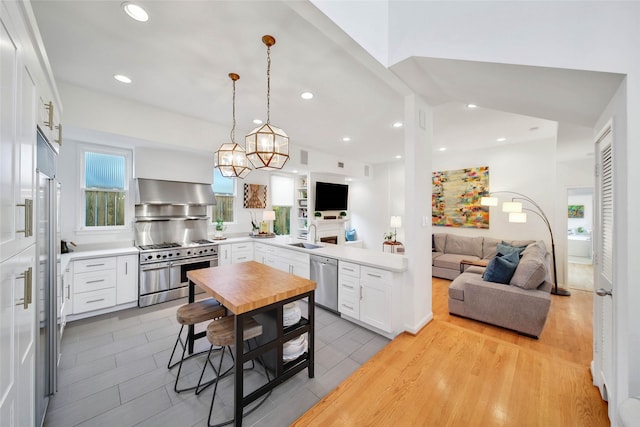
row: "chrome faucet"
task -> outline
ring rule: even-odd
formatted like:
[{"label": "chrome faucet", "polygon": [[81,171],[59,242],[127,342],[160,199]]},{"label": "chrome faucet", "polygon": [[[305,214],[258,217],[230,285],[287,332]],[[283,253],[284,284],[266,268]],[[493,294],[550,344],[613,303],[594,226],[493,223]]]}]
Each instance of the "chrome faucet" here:
[{"label": "chrome faucet", "polygon": [[308,228],[308,233],[310,233],[311,229],[312,226],[314,229],[313,241],[312,241],[314,244],[317,243],[317,229],[316,224],[310,224]]}]

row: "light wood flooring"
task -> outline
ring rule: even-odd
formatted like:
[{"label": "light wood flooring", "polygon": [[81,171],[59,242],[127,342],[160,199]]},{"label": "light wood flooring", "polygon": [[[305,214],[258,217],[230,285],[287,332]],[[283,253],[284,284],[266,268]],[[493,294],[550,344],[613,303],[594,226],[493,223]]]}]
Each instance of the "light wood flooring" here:
[{"label": "light wood flooring", "polygon": [[433,278],[433,303],[434,319],[415,336],[404,334],[400,335],[294,423],[294,426],[565,426],[608,426],[607,406],[592,383],[589,367],[592,357],[592,315],[593,293],[574,289],[570,297],[553,296],[549,317],[539,340],[528,338],[507,330],[471,320],[449,315],[447,307],[447,289],[450,281]]},{"label": "light wood flooring", "polygon": [[569,262],[567,265],[567,286],[572,289],[593,290],[593,279],[594,269],[593,264],[579,262]]}]

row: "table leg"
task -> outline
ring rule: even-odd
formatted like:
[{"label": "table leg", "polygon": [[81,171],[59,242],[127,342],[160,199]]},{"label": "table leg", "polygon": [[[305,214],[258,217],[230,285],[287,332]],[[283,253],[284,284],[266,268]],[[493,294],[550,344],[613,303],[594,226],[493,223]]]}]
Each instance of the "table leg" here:
[{"label": "table leg", "polygon": [[[188,328],[187,339],[188,353],[189,355],[193,354],[194,350],[195,334],[195,325],[189,325]],[[188,303],[193,303],[195,300],[195,286],[193,282],[189,280],[189,284]]]},{"label": "table leg", "polygon": [[235,315],[235,343],[236,353],[234,371],[234,425],[240,427],[242,426],[244,393],[243,390],[243,376],[244,354],[243,327],[244,322],[243,315]]},{"label": "table leg", "polygon": [[314,378],[314,361],[315,327],[315,292],[311,291],[308,298],[308,319],[309,323],[308,342],[309,363],[308,368],[308,378]]}]

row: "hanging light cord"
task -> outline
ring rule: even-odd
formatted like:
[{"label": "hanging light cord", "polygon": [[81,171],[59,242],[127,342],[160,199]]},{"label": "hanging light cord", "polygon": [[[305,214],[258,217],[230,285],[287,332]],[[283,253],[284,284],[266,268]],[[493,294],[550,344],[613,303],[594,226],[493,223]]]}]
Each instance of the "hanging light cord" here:
[{"label": "hanging light cord", "polygon": [[233,82],[233,100],[232,113],[233,117],[231,135],[230,133],[232,143],[235,143],[235,130],[236,124],[235,107],[236,87],[236,80],[232,78]]},{"label": "hanging light cord", "polygon": [[270,46],[267,46],[267,122],[265,123],[269,124],[270,122],[270,68],[271,64],[270,51]]}]

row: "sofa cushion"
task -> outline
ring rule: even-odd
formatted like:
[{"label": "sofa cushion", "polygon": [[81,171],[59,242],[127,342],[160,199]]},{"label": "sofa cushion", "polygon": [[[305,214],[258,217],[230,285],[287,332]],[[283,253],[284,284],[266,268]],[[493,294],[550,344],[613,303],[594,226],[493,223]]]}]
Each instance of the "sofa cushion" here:
[{"label": "sofa cushion", "polygon": [[445,251],[445,245],[447,238],[447,233],[434,233],[433,236],[433,241],[434,247],[436,252],[440,252],[444,253]]},{"label": "sofa cushion", "polygon": [[482,245],[483,237],[469,237],[450,234],[447,237],[444,250],[445,254],[456,254],[471,255],[480,258],[482,257]]},{"label": "sofa cushion", "polygon": [[503,243],[505,243],[515,247],[520,247],[524,246],[525,247],[535,242],[534,240],[503,240]]},{"label": "sofa cushion", "polygon": [[513,251],[508,254],[504,255],[499,254],[489,262],[482,277],[485,281],[504,284],[509,284],[510,281],[517,267],[519,259],[519,254],[517,251]]},{"label": "sofa cushion", "polygon": [[443,253],[441,252],[433,252],[432,250],[432,265],[434,265],[435,259],[443,255]]},{"label": "sofa cushion", "polygon": [[539,241],[529,245],[522,253],[522,257],[510,281],[510,284],[525,289],[536,289],[544,282],[547,275],[546,255],[547,253],[546,247],[543,241]]},{"label": "sofa cushion", "polygon": [[475,256],[459,254],[451,253],[446,253],[433,259],[433,266],[450,269],[454,270],[459,271],[460,265],[460,261],[464,259],[471,260],[479,260],[480,258]]},{"label": "sofa cushion", "polygon": [[524,250],[525,250],[527,246],[514,246],[504,241],[497,245],[497,253],[500,254],[504,255],[508,255],[514,252],[517,252],[519,256]]},{"label": "sofa cushion", "polygon": [[464,286],[466,282],[464,278],[460,278],[465,275],[464,274],[453,280],[451,284],[448,289],[448,294],[450,298],[461,301],[464,301]]},{"label": "sofa cushion", "polygon": [[497,246],[499,242],[500,244],[502,240],[488,237],[484,237],[483,242],[483,253],[482,258],[486,260],[491,259],[495,257],[497,253]]}]

